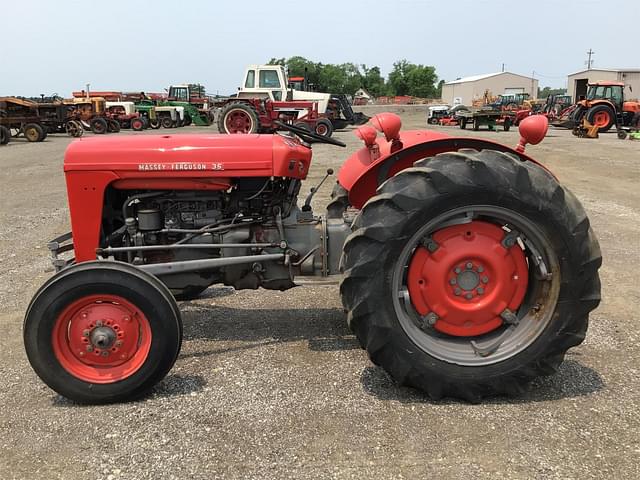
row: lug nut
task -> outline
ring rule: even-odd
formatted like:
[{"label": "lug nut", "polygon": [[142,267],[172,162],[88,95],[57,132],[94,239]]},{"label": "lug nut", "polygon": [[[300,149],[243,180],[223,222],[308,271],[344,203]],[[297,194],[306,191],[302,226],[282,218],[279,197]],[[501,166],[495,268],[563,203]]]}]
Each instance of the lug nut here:
[{"label": "lug nut", "polygon": [[105,357],[109,355],[109,352],[107,350],[103,350],[101,353],[102,356]]},{"label": "lug nut", "polygon": [[449,281],[449,282],[451,285],[455,285],[456,284],[456,280],[455,278],[451,278]]},{"label": "lug nut", "polygon": [[123,345],[122,344],[123,342],[119,340],[115,342],[115,346],[119,347]]},{"label": "lug nut", "polygon": [[478,272],[481,273],[485,270],[484,269],[483,266],[478,266],[477,269]]},{"label": "lug nut", "polygon": [[481,280],[483,284],[484,282],[485,284],[488,283],[489,279],[487,276],[483,276]]},{"label": "lug nut", "polygon": [[90,333],[91,332],[87,329],[85,329],[82,334],[84,337],[88,337]]},{"label": "lug nut", "polygon": [[99,327],[103,326],[103,322],[100,320],[99,319],[96,323],[96,326]]},{"label": "lug nut", "polygon": [[457,266],[454,270],[455,273],[457,274],[461,273],[461,269],[458,267]]},{"label": "lug nut", "polygon": [[466,265],[466,268],[470,270],[471,269],[473,268],[473,264],[470,262],[469,261]]},{"label": "lug nut", "polygon": [[456,288],[454,291],[454,293],[457,297],[458,296],[462,293],[461,292],[460,288]]},{"label": "lug nut", "polygon": [[484,289],[482,287],[478,287],[477,289],[477,293],[480,295],[482,295],[484,293]]},{"label": "lug nut", "polygon": [[473,294],[471,293],[467,293],[465,296],[466,298],[470,300],[471,299],[473,298]]},{"label": "lug nut", "polygon": [[92,352],[93,350],[93,346],[89,345],[86,347],[86,351],[88,352]]}]

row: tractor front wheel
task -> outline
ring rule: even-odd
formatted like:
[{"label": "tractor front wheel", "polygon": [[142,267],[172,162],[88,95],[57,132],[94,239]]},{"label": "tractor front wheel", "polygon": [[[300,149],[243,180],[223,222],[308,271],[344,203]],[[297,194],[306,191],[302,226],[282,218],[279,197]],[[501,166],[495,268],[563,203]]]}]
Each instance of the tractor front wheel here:
[{"label": "tractor front wheel", "polygon": [[144,123],[142,119],[140,118],[135,118],[131,120],[130,125],[132,130],[137,131],[142,131],[144,128]]},{"label": "tractor front wheel", "polygon": [[67,398],[82,403],[104,403],[121,401],[142,396],[165,376],[174,364],[180,349],[182,330],[179,310],[169,290],[155,277],[127,264],[116,262],[86,262],[67,268],[53,277],[40,288],[29,305],[23,325],[25,346],[29,361],[37,374],[49,387]]},{"label": "tractor front wheel", "polygon": [[104,118],[99,117],[93,118],[90,122],[90,127],[91,131],[95,134],[105,134],[108,130],[108,126],[107,122]]},{"label": "tractor front wheel", "polygon": [[498,151],[460,150],[416,162],[415,167],[396,174],[380,187],[376,196],[369,200],[354,223],[356,228],[345,244],[343,259],[344,277],[340,289],[350,326],[374,363],[385,369],[397,382],[424,390],[433,399],[449,396],[478,401],[484,396],[521,393],[531,379],[555,372],[568,349],[584,341],[589,314],[600,302],[600,283],[597,270],[601,264],[600,250],[584,210],[576,198],[542,167]]},{"label": "tractor front wheel", "polygon": [[251,105],[239,102],[231,103],[224,107],[219,117],[218,126],[219,132],[229,134],[250,134],[257,133],[259,128],[259,121],[257,113]]},{"label": "tractor front wheel", "polygon": [[108,131],[111,133],[117,133],[119,132],[121,128],[120,124],[117,120],[113,119],[109,119],[108,122]]}]

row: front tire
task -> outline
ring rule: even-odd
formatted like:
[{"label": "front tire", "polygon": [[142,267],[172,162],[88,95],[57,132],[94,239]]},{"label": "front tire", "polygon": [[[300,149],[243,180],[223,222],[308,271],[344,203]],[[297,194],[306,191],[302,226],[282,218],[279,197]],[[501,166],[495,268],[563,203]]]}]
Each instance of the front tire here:
[{"label": "front tire", "polygon": [[117,262],[85,262],[66,269],[54,276],[39,289],[28,307],[23,326],[25,346],[29,361],[37,374],[46,384],[61,395],[80,403],[106,403],[127,400],[143,395],[165,376],[174,364],[180,349],[182,330],[179,310],[169,291],[157,278],[129,265]]},{"label": "front tire", "polygon": [[90,126],[91,131],[95,134],[103,134],[107,133],[108,129],[108,125],[106,119],[99,117],[91,119]]},{"label": "front tire", "polygon": [[605,105],[596,105],[588,110],[586,114],[587,116],[587,120],[593,125],[598,126],[598,131],[601,133],[607,132],[615,123],[615,113],[609,106]]},{"label": "front tire", "polygon": [[345,244],[343,259],[344,276],[340,289],[350,326],[374,363],[382,367],[399,383],[424,390],[433,399],[449,396],[475,401],[490,395],[520,393],[533,378],[553,373],[561,363],[567,350],[583,342],[588,324],[588,315],[600,302],[600,283],[597,271],[601,263],[600,250],[584,210],[576,198],[540,166],[502,152],[464,150],[442,154],[421,161],[386,181],[366,204],[356,221],[356,229]]},{"label": "front tire", "polygon": [[259,127],[259,121],[257,113],[251,105],[243,102],[233,102],[224,107],[219,117],[218,124],[219,132],[225,134],[249,134],[258,133]]}]

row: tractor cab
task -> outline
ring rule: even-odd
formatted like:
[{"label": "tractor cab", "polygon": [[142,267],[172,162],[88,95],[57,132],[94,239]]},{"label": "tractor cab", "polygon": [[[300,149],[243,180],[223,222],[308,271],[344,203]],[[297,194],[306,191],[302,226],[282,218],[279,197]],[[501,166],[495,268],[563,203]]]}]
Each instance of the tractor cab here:
[{"label": "tractor cab", "polygon": [[590,84],[587,92],[586,99],[588,102],[600,100],[606,100],[610,101],[618,107],[621,107],[624,101],[624,83],[616,82],[600,82],[598,83]]},{"label": "tractor cab", "polygon": [[173,85],[169,87],[167,99],[172,102],[181,102],[198,105],[206,109],[208,101],[204,87],[199,84],[180,84],[178,85]]},{"label": "tractor cab", "polygon": [[306,91],[295,88],[298,84],[303,85],[305,80],[295,82],[290,86],[284,66],[280,65],[249,65],[245,71],[244,79],[241,87],[238,88],[238,98],[262,98],[277,102],[292,101],[312,101],[318,103],[318,112],[323,115],[326,112],[330,98],[330,94]]}]

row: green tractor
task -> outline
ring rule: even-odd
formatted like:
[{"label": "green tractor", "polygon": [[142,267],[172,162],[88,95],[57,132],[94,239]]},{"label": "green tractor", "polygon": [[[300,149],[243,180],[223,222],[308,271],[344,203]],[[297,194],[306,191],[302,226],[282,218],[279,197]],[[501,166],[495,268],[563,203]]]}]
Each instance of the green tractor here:
[{"label": "green tractor", "polygon": [[203,86],[199,84],[182,84],[180,85],[173,85],[169,87],[167,100],[159,101],[158,106],[171,106],[184,107],[184,126],[189,125],[192,123],[198,126],[209,126],[213,122],[214,114]]}]

